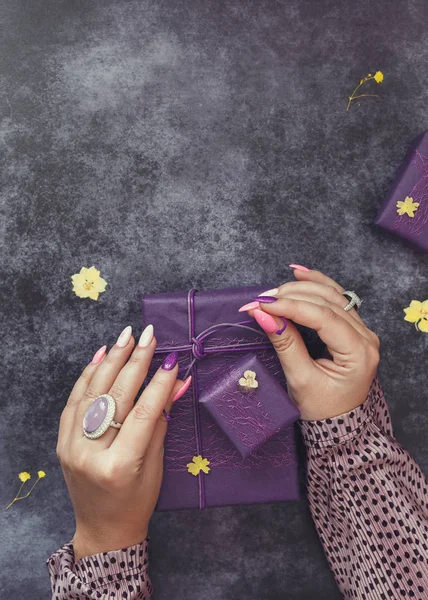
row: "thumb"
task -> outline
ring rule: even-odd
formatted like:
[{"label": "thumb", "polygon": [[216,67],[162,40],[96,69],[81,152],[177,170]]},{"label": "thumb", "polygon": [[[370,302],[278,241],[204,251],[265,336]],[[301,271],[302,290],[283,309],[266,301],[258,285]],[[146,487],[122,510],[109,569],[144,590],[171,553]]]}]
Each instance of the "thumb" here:
[{"label": "thumb", "polygon": [[277,354],[289,385],[295,389],[299,387],[299,382],[307,381],[311,375],[314,365],[301,335],[293,323],[283,317],[274,316],[265,312],[261,307],[247,312],[255,319],[260,326],[267,334]]}]

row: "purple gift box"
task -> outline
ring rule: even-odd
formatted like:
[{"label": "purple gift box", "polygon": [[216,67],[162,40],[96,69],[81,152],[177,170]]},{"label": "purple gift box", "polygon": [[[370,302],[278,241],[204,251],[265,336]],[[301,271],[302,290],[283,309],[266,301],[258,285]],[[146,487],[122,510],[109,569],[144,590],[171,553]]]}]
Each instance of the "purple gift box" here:
[{"label": "purple gift box", "polygon": [[[375,220],[376,224],[402,237],[407,239],[428,252],[428,131],[416,139],[412,144],[403,162],[396,173],[394,181],[383,203]],[[404,201],[410,210],[400,215],[398,211],[407,207],[400,204],[396,205]]]},{"label": "purple gift box", "polygon": [[[213,382],[223,380],[226,372],[246,354],[252,353],[285,389],[286,383],[281,366],[269,340],[254,320],[238,312],[238,308],[269,287],[269,285],[220,290],[177,292],[144,295],[142,301],[143,325],[153,324],[158,345],[146,382],[149,381],[167,353],[176,350],[179,354],[179,376],[182,380],[190,373],[193,377],[191,387],[173,406],[165,443],[164,474],[157,510],[171,510],[294,500],[299,497],[295,434],[293,426],[281,429],[255,451],[244,458],[209,413],[200,406],[200,397]],[[324,346],[314,331],[298,326],[310,353],[314,357],[321,355]],[[207,475],[202,471],[196,476],[188,472],[188,465],[197,455],[209,460],[210,471]],[[295,407],[288,406],[290,421],[297,418]]]},{"label": "purple gift box", "polygon": [[270,371],[263,364],[253,352],[245,355],[228,369],[222,376],[216,379],[200,393],[199,402],[209,413],[221,429],[244,458],[253,453],[263,444],[283,429],[293,424],[300,416],[300,412],[288,395],[284,388]]}]

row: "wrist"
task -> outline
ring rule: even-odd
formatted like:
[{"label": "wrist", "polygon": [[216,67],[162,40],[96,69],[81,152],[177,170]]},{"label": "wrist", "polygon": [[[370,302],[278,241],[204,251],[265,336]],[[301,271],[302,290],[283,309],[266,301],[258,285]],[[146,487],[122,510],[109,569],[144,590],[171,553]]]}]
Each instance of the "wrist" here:
[{"label": "wrist", "polygon": [[335,418],[348,413],[362,405],[367,400],[367,395],[365,391],[359,395],[356,395],[344,402],[342,398],[338,399],[336,402],[332,401],[324,403],[321,406],[316,403],[309,404],[308,406],[303,406],[299,407],[301,414],[300,421],[318,421]]},{"label": "wrist", "polygon": [[99,528],[93,530],[80,526],[76,526],[76,531],[73,540],[73,546],[75,562],[85,557],[104,552],[108,552],[125,548],[138,544],[147,539],[148,533],[147,527],[138,528],[132,531],[128,531],[123,527],[116,530]]},{"label": "wrist", "polygon": [[364,402],[353,408],[339,415],[316,420],[301,420],[299,421],[304,440],[307,446],[314,447],[319,449],[342,443],[358,435],[361,431],[373,417],[373,413],[378,401],[381,391],[377,378],[375,378],[372,383],[370,390]]}]

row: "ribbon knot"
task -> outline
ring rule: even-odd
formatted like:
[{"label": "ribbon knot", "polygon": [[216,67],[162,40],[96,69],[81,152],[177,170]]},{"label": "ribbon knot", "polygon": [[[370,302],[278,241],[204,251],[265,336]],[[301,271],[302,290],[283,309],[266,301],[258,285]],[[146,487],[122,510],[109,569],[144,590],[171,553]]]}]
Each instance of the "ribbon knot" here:
[{"label": "ribbon knot", "polygon": [[197,359],[201,359],[209,355],[205,351],[205,349],[204,344],[202,339],[198,339],[198,337],[192,337],[191,342],[192,340],[192,350],[193,356]]}]

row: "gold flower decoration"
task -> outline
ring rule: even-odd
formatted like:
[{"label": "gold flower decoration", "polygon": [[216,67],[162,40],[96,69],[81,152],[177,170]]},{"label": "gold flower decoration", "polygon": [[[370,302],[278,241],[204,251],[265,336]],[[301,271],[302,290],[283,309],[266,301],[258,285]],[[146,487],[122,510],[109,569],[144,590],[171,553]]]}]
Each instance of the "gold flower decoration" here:
[{"label": "gold flower decoration", "polygon": [[379,84],[383,81],[384,77],[383,73],[381,71],[377,71],[374,76],[374,80]]},{"label": "gold flower decoration", "polygon": [[256,373],[251,370],[247,370],[244,372],[244,376],[239,379],[239,384],[240,386],[249,390],[258,388],[258,382],[256,379]]},{"label": "gold flower decoration", "polygon": [[105,291],[107,283],[104,279],[100,277],[100,271],[95,268],[95,266],[89,267],[91,268],[82,267],[80,273],[72,275],[73,290],[78,297],[83,298],[89,298],[93,300],[98,300],[99,294]]},{"label": "gold flower decoration", "polygon": [[407,214],[410,218],[414,218],[414,214],[417,210],[420,204],[418,202],[414,202],[412,198],[407,196],[404,201],[398,201],[396,205],[398,209],[397,211],[398,215],[403,216],[401,215]]},{"label": "gold flower decoration", "polygon": [[204,458],[200,455],[193,457],[192,461],[186,465],[188,468],[188,472],[195,476],[199,474],[201,470],[205,473],[208,474],[210,470],[209,466],[210,462],[208,459]]},{"label": "gold flower decoration", "polygon": [[428,333],[428,299],[423,302],[412,300],[409,307],[403,309],[405,313],[404,320],[415,324],[416,329],[426,333]]},{"label": "gold flower decoration", "polygon": [[21,491],[25,483],[31,478],[31,474],[27,472],[20,472],[18,475],[19,480],[21,481],[21,485],[15,497],[6,508],[7,511],[16,501],[24,499],[28,497],[31,493],[37,484],[42,478],[46,477],[46,473],[41,470],[37,472],[38,478],[27,493],[26,495],[20,496]]}]

